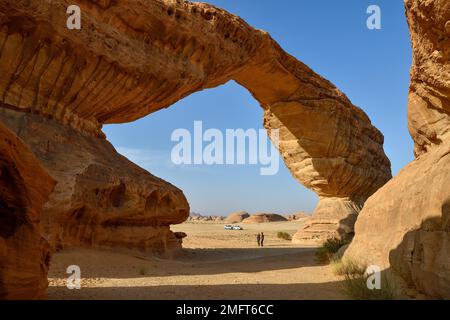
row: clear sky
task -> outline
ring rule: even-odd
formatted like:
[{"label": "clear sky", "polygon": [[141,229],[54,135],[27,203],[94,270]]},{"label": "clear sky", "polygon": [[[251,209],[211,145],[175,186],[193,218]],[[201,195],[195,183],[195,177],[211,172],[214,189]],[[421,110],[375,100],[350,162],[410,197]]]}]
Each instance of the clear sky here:
[{"label": "clear sky", "polygon": [[[285,50],[331,81],[369,115],[372,122],[385,136],[385,151],[391,161],[393,174],[413,159],[413,145],[407,129],[406,118],[411,53],[408,30],[402,0],[347,0],[343,1],[327,0],[210,0],[209,2],[241,17],[254,27],[268,31]],[[211,215],[226,215],[233,211],[289,213],[299,211],[312,211],[318,200],[317,196],[293,179],[281,160],[279,174],[272,176],[261,176],[257,165],[190,165],[176,166],[171,161],[170,154],[175,142],[171,142],[171,133],[178,128],[185,128],[192,131],[194,120],[201,120],[205,128],[231,129],[238,128],[262,128],[262,109],[246,90],[232,81],[222,86],[193,94],[169,108],[155,113],[132,123],[104,126],[104,132],[117,150],[139,165],[183,190],[191,206],[191,211]],[[380,6],[382,15],[382,30],[369,30],[366,26],[367,15],[366,10],[371,3]]]}]

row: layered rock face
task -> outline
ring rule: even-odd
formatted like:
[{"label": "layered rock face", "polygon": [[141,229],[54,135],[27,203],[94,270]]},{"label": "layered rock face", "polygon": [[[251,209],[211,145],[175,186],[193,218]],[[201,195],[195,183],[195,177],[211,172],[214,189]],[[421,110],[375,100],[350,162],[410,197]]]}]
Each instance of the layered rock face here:
[{"label": "layered rock face", "polygon": [[426,153],[450,138],[450,55],[450,3],[444,0],[430,1],[411,1],[405,1],[407,18],[409,24],[413,50],[413,62],[410,73],[411,79],[408,110],[408,124],[411,135],[415,143],[415,155],[419,156]]},{"label": "layered rock face", "polygon": [[30,146],[43,165],[58,183],[45,206],[42,218],[42,230],[54,250],[67,245],[85,245],[89,246],[124,247],[162,253],[180,247],[181,243],[170,230],[170,224],[183,222],[186,218],[188,205],[182,192],[168,183],[150,174],[117,153],[108,141],[80,133],[69,126],[63,125],[51,119],[46,119],[36,115],[5,109],[0,111],[0,117],[5,124]]},{"label": "layered rock face", "polygon": [[[166,226],[188,218],[188,204],[178,189],[140,170],[118,155],[105,140],[100,128],[104,124],[129,122],[166,107],[194,92],[235,80],[249,90],[265,110],[264,125],[269,131],[279,128],[279,149],[288,167],[296,179],[317,193],[327,205],[320,204],[310,224],[318,226],[314,232],[299,232],[298,239],[327,236],[331,234],[352,235],[352,225],[346,222],[353,220],[365,199],[391,178],[390,164],[382,149],[383,137],[371,124],[367,116],[333,85],[281,49],[267,33],[253,28],[237,17],[207,4],[171,0],[134,1],[79,1],[82,15],[81,30],[69,30],[66,26],[68,1],[61,0],[48,2],[39,0],[21,1],[0,0],[0,97],[3,108],[12,109],[1,117],[29,144],[59,185],[43,212],[53,226],[46,229],[53,244],[67,243],[110,244],[115,241],[136,245],[138,239],[122,240],[148,232],[166,234],[155,238],[172,238]],[[322,232],[320,226],[331,222],[336,228]],[[150,226],[158,226],[157,230],[149,232]],[[144,248],[151,245],[142,240]]]},{"label": "layered rock face", "polygon": [[360,214],[355,227],[355,238],[344,255],[344,259],[362,260],[367,263],[378,265],[386,269],[391,269],[404,278],[408,285],[412,286],[432,297],[450,299],[450,291],[450,140],[448,134],[450,126],[450,3],[445,0],[426,1],[422,0],[409,0],[405,2],[413,47],[414,57],[411,73],[408,120],[411,134],[415,142],[415,152],[418,157],[369,199]]},{"label": "layered rock face", "polygon": [[55,183],[41,166],[39,162],[26,145],[4,126],[0,123],[0,299],[36,299],[44,297],[47,284],[47,275],[50,259],[50,252],[48,244],[41,235],[39,225],[40,217],[42,208]]}]

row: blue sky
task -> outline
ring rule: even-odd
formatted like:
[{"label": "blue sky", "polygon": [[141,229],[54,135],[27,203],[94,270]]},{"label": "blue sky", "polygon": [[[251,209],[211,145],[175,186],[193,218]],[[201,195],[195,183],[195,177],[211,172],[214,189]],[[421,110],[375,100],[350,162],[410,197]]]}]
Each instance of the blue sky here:
[{"label": "blue sky", "polygon": [[[405,165],[413,159],[413,143],[408,133],[406,119],[411,52],[408,32],[402,0],[347,0],[343,1],[325,0],[211,0],[207,1],[240,16],[253,26],[267,31],[288,52],[331,81],[369,115],[372,122],[385,136],[385,151],[391,161],[394,175]],[[183,190],[191,206],[191,211],[207,214],[225,215],[233,211],[289,213],[299,211],[312,211],[318,200],[317,196],[294,180],[282,162],[279,173],[273,176],[261,176],[259,172],[260,166],[240,165],[208,165],[176,166],[170,160],[171,151],[175,143],[171,141],[171,133],[178,128],[192,129],[194,120],[201,120],[205,129],[262,128],[262,111],[258,104],[244,88],[231,81],[220,87],[196,93],[168,108],[131,123],[104,126],[104,132],[117,150],[139,165]],[[369,30],[366,26],[366,8],[372,4],[380,5],[382,15],[382,30]]]}]

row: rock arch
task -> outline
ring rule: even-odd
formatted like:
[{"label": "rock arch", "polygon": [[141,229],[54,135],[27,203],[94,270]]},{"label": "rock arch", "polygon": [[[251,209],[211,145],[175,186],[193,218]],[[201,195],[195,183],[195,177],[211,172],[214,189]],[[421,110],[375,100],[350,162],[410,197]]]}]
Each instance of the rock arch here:
[{"label": "rock arch", "polygon": [[135,1],[79,0],[82,14],[82,30],[66,29],[66,10],[64,1],[14,1],[0,0],[0,84],[1,120],[28,144],[58,183],[44,210],[44,229],[54,247],[68,243],[82,243],[90,245],[122,245],[146,249],[178,247],[179,242],[168,228],[169,224],[183,222],[188,217],[189,207],[181,191],[139,168],[117,153],[106,140],[101,130],[103,124],[129,122],[171,105],[191,93],[220,85],[232,79],[249,90],[264,110],[264,125],[267,130],[280,129],[280,152],[294,178],[317,193],[321,199],[311,223],[298,233],[297,240],[316,238],[336,233],[346,236],[352,233],[354,220],[365,200],[391,177],[389,161],[383,151],[383,136],[371,123],[368,117],[331,83],[285,52],[267,33],[253,28],[236,16],[210,5],[171,0]]}]

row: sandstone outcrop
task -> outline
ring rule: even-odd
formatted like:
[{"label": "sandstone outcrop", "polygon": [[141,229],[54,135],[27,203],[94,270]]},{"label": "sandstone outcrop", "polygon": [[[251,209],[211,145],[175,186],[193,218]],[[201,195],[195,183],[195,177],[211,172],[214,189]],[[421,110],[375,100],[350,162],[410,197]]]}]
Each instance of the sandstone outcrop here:
[{"label": "sandstone outcrop", "polygon": [[122,247],[162,253],[181,247],[181,242],[170,230],[170,224],[183,222],[188,214],[188,204],[181,191],[164,181],[148,173],[117,153],[110,143],[105,139],[83,134],[52,119],[47,119],[40,116],[3,108],[0,112],[0,117],[7,126],[29,145],[34,153],[53,178],[58,182],[44,207],[41,223],[43,233],[54,250],[68,245],[77,246]]},{"label": "sandstone outcrop", "polygon": [[251,216],[245,211],[239,211],[237,212],[232,213],[226,218],[225,222],[231,224],[235,223],[239,223]]},{"label": "sandstone outcrop", "polygon": [[413,49],[413,64],[411,70],[411,77],[408,118],[410,131],[415,143],[416,159],[405,167],[401,172],[373,195],[365,204],[356,223],[354,239],[344,255],[344,259],[357,260],[380,266],[401,276],[407,284],[432,297],[450,299],[450,142],[449,136],[450,128],[450,3],[445,0],[426,1],[422,0],[406,0],[405,4]]},{"label": "sandstone outcrop", "polygon": [[362,203],[356,203],[352,200],[341,198],[324,198],[319,203],[315,209],[313,215],[306,218],[300,229],[293,237],[292,241],[299,244],[307,242],[319,244],[323,243],[324,239],[331,238],[341,238],[350,239],[354,233],[354,224],[362,207]]},{"label": "sandstone outcrop", "polygon": [[[82,14],[82,30],[67,30],[66,2],[62,0],[49,2],[37,0],[23,1],[0,0],[0,73],[0,96],[2,107],[35,114],[76,131],[104,151],[109,148],[112,155],[97,154],[87,177],[94,175],[98,163],[109,163],[118,157],[105,140],[100,128],[104,124],[129,122],[171,105],[189,94],[234,80],[249,90],[264,110],[264,125],[274,139],[273,130],[279,129],[279,149],[288,168],[297,180],[317,193],[326,206],[320,204],[314,214],[316,233],[300,231],[296,238],[320,237],[324,219],[346,227],[329,232],[343,237],[352,235],[353,226],[346,221],[353,221],[365,200],[391,177],[389,161],[383,151],[383,136],[371,123],[366,114],[333,85],[286,52],[265,32],[252,28],[241,19],[208,4],[169,0],[135,1],[102,1],[84,0],[79,2]],[[127,162],[121,169],[121,174],[106,174],[94,188],[115,194],[124,189],[137,205],[132,214],[142,214],[142,202],[153,194],[156,185],[161,186],[157,197],[165,197],[166,190],[170,189],[171,198],[182,199],[180,192],[149,175],[145,185],[153,185],[140,194],[139,187],[131,182],[136,168]],[[85,188],[79,181],[77,192],[64,181],[76,179],[69,174],[57,175],[54,162],[47,162],[47,170],[61,183],[56,196],[72,204],[74,191],[78,199],[93,199],[92,188]],[[62,214],[78,216],[77,210],[88,210],[86,216],[104,216],[100,203],[80,201]],[[168,218],[163,218],[166,224],[186,219],[189,211],[185,200],[177,200]],[[25,141],[31,145],[61,144],[57,135],[48,139],[33,135],[33,142]],[[91,231],[108,243],[112,237],[109,231]],[[114,218],[117,227],[130,218],[126,212],[123,218]],[[84,172],[85,167],[76,165],[70,172],[76,174]],[[75,238],[92,232],[71,230]],[[48,212],[59,212],[51,203],[47,207]],[[62,154],[53,159],[64,162]],[[83,137],[74,145],[84,145]],[[108,168],[100,164],[104,173]],[[112,218],[102,217],[100,222]],[[72,153],[69,147],[64,153]]]},{"label": "sandstone outcrop", "polygon": [[247,218],[242,221],[244,223],[259,223],[278,222],[286,221],[288,220],[284,217],[280,215],[271,213],[257,213],[251,215]]},{"label": "sandstone outcrop", "polygon": [[36,158],[28,147],[10,131],[0,123],[0,300],[7,299],[36,299],[44,297],[47,284],[47,275],[50,259],[50,252],[48,244],[41,235],[39,227],[40,217],[42,208],[55,183],[41,166]]},{"label": "sandstone outcrop", "polygon": [[450,3],[444,0],[424,1],[411,0],[405,2],[407,18],[410,28],[410,32],[413,51],[413,62],[410,74],[411,80],[410,85],[408,109],[408,127],[415,144],[414,151],[417,157],[426,153],[450,138],[450,66],[449,62],[450,56]]}]

